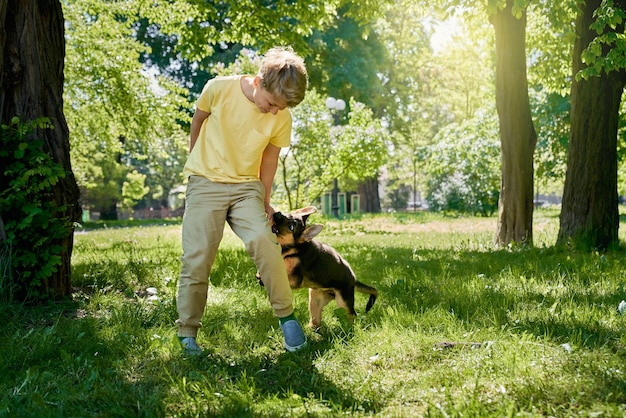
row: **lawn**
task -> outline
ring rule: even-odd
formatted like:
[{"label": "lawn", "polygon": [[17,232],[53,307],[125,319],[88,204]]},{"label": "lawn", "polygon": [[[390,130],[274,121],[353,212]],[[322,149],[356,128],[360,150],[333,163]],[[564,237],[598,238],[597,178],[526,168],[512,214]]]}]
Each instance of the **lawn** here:
[{"label": "lawn", "polygon": [[[626,316],[617,311],[620,302],[626,299],[625,248],[599,254],[552,248],[558,231],[558,212],[540,209],[534,218],[534,248],[493,249],[497,218],[447,218],[429,213],[373,215],[338,221],[314,215],[309,220],[327,225],[318,238],[334,246],[351,264],[360,280],[378,288],[380,296],[370,313],[364,314],[366,296],[357,294],[357,319],[351,328],[344,313],[332,303],[324,310],[324,327],[318,332],[306,329],[310,345],[296,354],[284,352],[280,330],[264,291],[254,279],[255,269],[239,240],[228,229],[212,272],[208,301],[198,341],[205,349],[201,358],[187,357],[181,351],[175,335],[175,297],[181,250],[179,223],[88,225],[75,235],[72,300],[36,308],[17,305],[0,305],[0,417],[191,417],[202,416],[253,417],[582,416],[623,417],[626,413]],[[308,319],[306,290],[294,291],[296,314],[304,324]],[[623,214],[620,241],[626,241]]]}]

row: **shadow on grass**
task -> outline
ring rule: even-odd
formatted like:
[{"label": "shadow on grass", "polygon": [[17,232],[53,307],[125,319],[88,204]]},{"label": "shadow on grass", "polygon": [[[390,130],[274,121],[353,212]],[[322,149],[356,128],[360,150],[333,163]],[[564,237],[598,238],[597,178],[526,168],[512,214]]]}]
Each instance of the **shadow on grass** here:
[{"label": "shadow on grass", "polygon": [[[105,402],[85,395],[94,404],[85,411],[110,411],[121,416],[123,411],[141,415],[142,407],[148,416],[187,415],[251,416],[252,411],[265,411],[270,415],[277,415],[276,408],[285,402],[292,409],[306,410],[326,405],[334,411],[375,410],[377,401],[357,399],[337,387],[315,368],[315,361],[336,343],[337,338],[350,338],[349,332],[339,336],[323,335],[329,339],[313,335],[308,348],[296,354],[285,352],[282,346],[282,335],[263,288],[256,282],[254,266],[243,249],[220,251],[212,272],[209,296],[198,341],[206,349],[201,358],[185,358],[173,342],[169,348],[170,360],[164,362],[163,353],[153,352],[148,348],[163,339],[174,339],[176,314],[173,297],[174,289],[170,289],[170,299],[153,308],[137,299],[131,290],[147,286],[141,281],[150,269],[150,260],[140,265],[118,260],[107,260],[95,266],[79,263],[73,268],[83,286],[82,296],[88,304],[90,298],[103,298],[101,318],[76,316],[72,321],[63,321],[62,327],[83,335],[91,343],[85,346],[82,341],[71,341],[71,358],[88,358],[89,367],[99,378],[115,386],[103,387],[97,393],[108,398]],[[65,349],[59,347],[46,354],[42,353],[34,363],[40,363],[45,358],[58,358]],[[298,303],[298,316],[303,322],[308,316],[306,304]],[[58,363],[58,374],[65,374],[72,364]],[[244,300],[231,301],[240,292],[246,293]],[[81,311],[81,303],[76,303],[74,313]],[[181,404],[181,409],[171,410],[172,406]],[[61,314],[65,317],[74,315],[70,311]],[[40,412],[47,409],[35,409],[29,411]]]},{"label": "shadow on grass", "polygon": [[[243,250],[219,251],[211,282],[225,294],[231,288],[253,295],[238,305],[219,302],[208,305],[200,341],[208,348],[200,359],[184,358],[172,341],[176,316],[173,298],[151,308],[127,294],[146,284],[145,278],[164,268],[164,261],[134,257],[129,261],[109,260],[73,265],[76,282],[92,287],[93,293],[84,293],[84,300],[40,308],[0,307],[0,352],[4,353],[0,365],[0,393],[0,416],[87,416],[105,413],[112,416],[186,416],[209,415],[252,416],[251,405],[272,416],[280,406],[307,411],[311,405],[326,406],[334,412],[355,410],[372,413],[384,406],[385,399],[364,399],[343,390],[319,370],[315,363],[336,346],[351,340],[350,332],[322,332],[303,353],[284,353],[280,331],[264,294],[254,278],[254,268]],[[351,263],[359,279],[378,288],[381,296],[366,320],[375,324],[385,321],[388,308],[410,312],[411,320],[420,321],[421,314],[436,310],[448,311],[462,326],[471,329],[507,329],[510,333],[529,334],[561,344],[567,342],[590,348],[607,348],[625,357],[621,331],[603,321],[626,296],[621,265],[624,251],[601,255],[563,252],[552,249],[483,252],[467,250],[438,250],[362,244],[358,246],[334,245]],[[598,373],[597,398],[624,392],[624,381]],[[110,304],[94,303],[88,316],[83,309],[96,292],[117,292],[125,296]],[[299,319],[308,316],[303,295],[296,296]],[[357,312],[364,312],[364,299],[357,299]]]},{"label": "shadow on grass", "polygon": [[499,251],[417,250],[393,248],[368,248],[368,257],[353,257],[362,261],[351,264],[360,280],[376,286],[380,293],[378,305],[384,304],[414,313],[424,312],[437,307],[449,312],[459,320],[477,328],[496,327],[507,327],[513,332],[528,333],[560,343],[570,342],[589,347],[611,347],[615,350],[623,349],[619,343],[622,333],[614,327],[610,327],[603,319],[615,314],[619,302],[626,298],[626,285],[619,280],[624,252],[619,251],[602,255],[583,253],[576,254],[554,249],[526,249],[515,251]]},{"label": "shadow on grass", "polygon": [[0,387],[0,416],[127,416],[133,410],[137,416],[147,415],[140,412],[139,404],[158,410],[160,391],[150,389],[129,376],[120,365],[132,358],[132,347],[140,344],[141,336],[117,329],[112,333],[107,332],[107,321],[101,318],[86,315],[79,302],[66,302],[40,307],[36,309],[19,306],[5,306],[0,311],[0,320],[10,322],[2,329],[0,348],[3,355],[0,361],[0,372],[3,377]]},{"label": "shadow on grass", "polygon": [[[311,341],[309,347],[295,354],[283,351],[280,331],[272,326],[276,321],[270,310],[252,317],[233,318],[222,305],[210,307],[205,318],[214,325],[205,333],[200,333],[206,349],[200,358],[185,357],[171,337],[159,335],[172,312],[145,311],[140,304],[127,304],[102,313],[102,317],[86,316],[78,303],[52,305],[40,310],[0,309],[0,319],[10,321],[11,326],[3,327],[1,349],[4,354],[0,364],[3,381],[0,385],[3,394],[0,398],[0,415],[25,416],[193,416],[251,416],[255,413],[279,415],[278,408],[306,411],[309,407],[318,408],[323,404],[334,411],[375,410],[375,402],[355,398],[336,386],[315,368],[315,360],[333,345],[332,341]],[[232,330],[245,329],[250,322],[256,322],[252,334],[241,338]]]},{"label": "shadow on grass", "polygon": [[[244,290],[257,295],[250,306],[234,306],[223,300],[217,303],[210,300],[206,309],[198,340],[205,349],[201,358],[192,359],[196,370],[202,370],[202,374],[196,375],[201,382],[198,386],[207,392],[203,396],[211,398],[214,394],[208,392],[215,391],[220,393],[219,410],[215,409],[209,412],[227,416],[246,416],[250,411],[250,405],[254,402],[256,413],[277,415],[276,404],[272,405],[274,399],[286,403],[291,411],[301,410],[304,414],[323,405],[335,411],[353,411],[357,408],[362,411],[374,411],[380,406],[375,400],[359,399],[340,389],[315,366],[316,361],[337,344],[347,342],[352,336],[351,329],[334,329],[332,333],[327,330],[318,335],[307,328],[308,346],[295,354],[284,351],[282,335],[277,319],[273,314],[263,288],[256,285]],[[309,314],[298,305],[296,315],[303,321]],[[217,288],[216,293],[224,292],[225,288]],[[248,393],[251,397],[241,396]],[[240,395],[232,396],[236,392]]]}]

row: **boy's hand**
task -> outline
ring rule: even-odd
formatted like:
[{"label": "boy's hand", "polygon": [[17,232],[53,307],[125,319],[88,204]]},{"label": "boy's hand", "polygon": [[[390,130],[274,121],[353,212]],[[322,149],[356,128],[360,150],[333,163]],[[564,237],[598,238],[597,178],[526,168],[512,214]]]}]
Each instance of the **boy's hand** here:
[{"label": "boy's hand", "polygon": [[265,206],[265,208],[266,216],[269,222],[271,227],[273,224],[273,217],[272,215],[276,212],[272,206],[268,203],[266,201]]}]

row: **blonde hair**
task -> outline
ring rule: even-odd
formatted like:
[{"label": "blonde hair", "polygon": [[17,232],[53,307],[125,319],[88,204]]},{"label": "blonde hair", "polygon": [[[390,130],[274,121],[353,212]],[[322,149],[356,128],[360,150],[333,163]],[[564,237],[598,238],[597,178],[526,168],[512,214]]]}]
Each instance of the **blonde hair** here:
[{"label": "blonde hair", "polygon": [[293,107],[300,103],[304,98],[308,85],[308,75],[303,59],[295,53],[291,47],[276,47],[267,51],[262,61],[258,74],[261,78],[263,87],[269,92],[274,95],[284,99],[288,107]]}]

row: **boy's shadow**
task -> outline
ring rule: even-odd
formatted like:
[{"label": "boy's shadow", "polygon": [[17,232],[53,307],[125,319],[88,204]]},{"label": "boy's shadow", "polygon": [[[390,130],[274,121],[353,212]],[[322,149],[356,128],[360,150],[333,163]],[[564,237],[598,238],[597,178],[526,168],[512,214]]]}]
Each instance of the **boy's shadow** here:
[{"label": "boy's shadow", "polygon": [[[307,398],[319,403],[339,406],[350,411],[357,404],[366,411],[375,411],[375,405],[370,405],[371,400],[358,399],[351,393],[344,391],[328,378],[320,368],[319,361],[338,344],[346,344],[354,335],[353,329],[339,312],[334,312],[340,316],[329,325],[324,324],[320,330],[314,331],[307,326],[305,321],[301,321],[308,341],[307,347],[292,354],[282,348],[282,335],[276,319],[270,309],[257,314],[252,318],[239,318],[236,322],[254,321],[259,334],[250,336],[247,342],[253,344],[247,355],[240,355],[241,346],[235,347],[232,357],[220,350],[213,350],[210,346],[197,360],[199,370],[208,370],[216,381],[225,379],[231,382],[245,380],[250,387],[254,388],[255,397],[266,398],[285,398],[300,399],[306,409]],[[228,332],[228,326],[213,327],[211,334]],[[208,308],[208,317],[218,322],[219,313]],[[303,312],[297,311],[297,317],[304,319]],[[237,323],[229,325],[237,329]],[[258,324],[268,324],[264,328]]]}]

